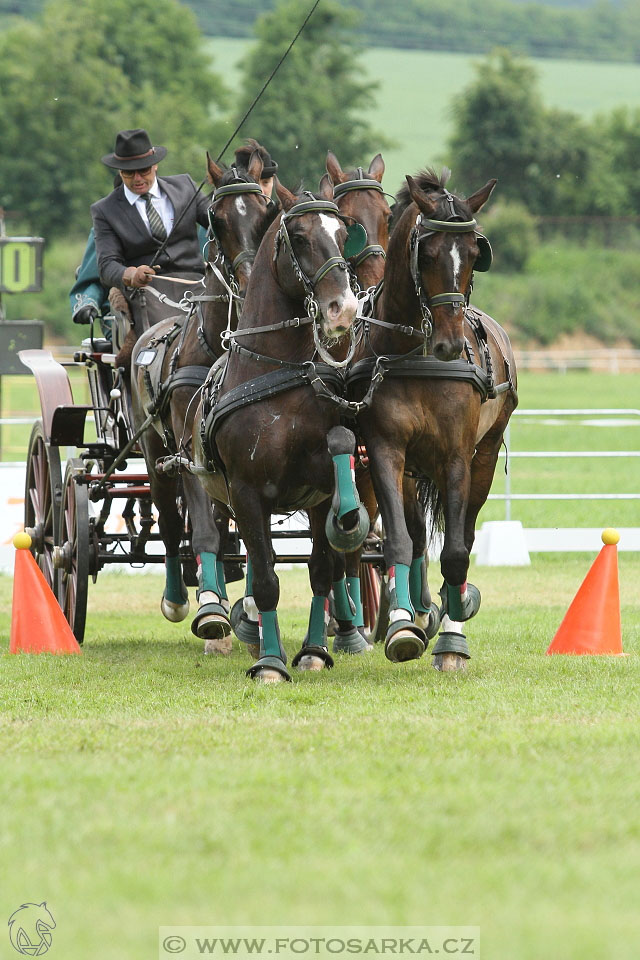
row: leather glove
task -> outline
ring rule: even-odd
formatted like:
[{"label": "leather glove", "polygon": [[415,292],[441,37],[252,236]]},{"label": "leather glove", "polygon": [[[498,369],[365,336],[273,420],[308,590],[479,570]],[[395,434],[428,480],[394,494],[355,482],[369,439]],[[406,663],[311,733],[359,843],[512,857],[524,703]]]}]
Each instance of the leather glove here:
[{"label": "leather glove", "polygon": [[130,286],[138,288],[146,286],[155,275],[154,269],[148,265],[141,265],[137,267],[127,267],[123,275],[123,282],[125,286]]},{"label": "leather glove", "polygon": [[88,324],[99,316],[99,310],[93,305],[89,304],[80,308],[74,313],[72,318],[74,323],[81,324]]}]

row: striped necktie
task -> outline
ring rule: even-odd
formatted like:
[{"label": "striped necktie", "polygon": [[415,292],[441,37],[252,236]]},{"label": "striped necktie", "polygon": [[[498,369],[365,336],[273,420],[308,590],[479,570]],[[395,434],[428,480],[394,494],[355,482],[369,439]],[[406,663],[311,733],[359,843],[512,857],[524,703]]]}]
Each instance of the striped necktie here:
[{"label": "striped necktie", "polygon": [[166,239],[167,233],[161,217],[154,205],[152,201],[152,197],[150,193],[146,193],[141,195],[145,202],[146,206],[146,210],[152,237],[158,241],[162,241]]}]

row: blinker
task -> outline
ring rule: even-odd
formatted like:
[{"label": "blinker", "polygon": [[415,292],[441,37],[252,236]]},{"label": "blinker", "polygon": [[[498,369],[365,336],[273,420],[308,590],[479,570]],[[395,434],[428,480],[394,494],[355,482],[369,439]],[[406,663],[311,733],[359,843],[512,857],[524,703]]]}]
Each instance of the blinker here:
[{"label": "blinker", "polygon": [[479,254],[474,265],[474,271],[479,272],[486,272],[491,268],[493,257],[492,249],[489,241],[484,235],[476,234],[476,241],[479,248]]},{"label": "blinker", "polygon": [[355,256],[363,250],[367,242],[367,236],[365,228],[358,221],[353,221],[347,228],[347,239],[345,243],[343,255],[345,259]]}]

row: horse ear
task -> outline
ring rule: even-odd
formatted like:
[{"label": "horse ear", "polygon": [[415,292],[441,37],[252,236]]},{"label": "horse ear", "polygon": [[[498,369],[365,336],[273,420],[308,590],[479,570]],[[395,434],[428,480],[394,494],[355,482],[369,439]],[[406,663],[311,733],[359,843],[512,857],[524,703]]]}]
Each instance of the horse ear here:
[{"label": "horse ear", "polygon": [[211,158],[208,150],[206,154],[207,158],[208,182],[214,185],[218,186],[224,174],[224,170]]},{"label": "horse ear", "polygon": [[277,196],[286,212],[298,202],[297,197],[283,185],[280,182],[276,175],[275,180],[275,185]]},{"label": "horse ear", "polygon": [[385,165],[381,154],[379,153],[374,158],[369,166],[368,173],[372,179],[376,179],[378,182],[382,182],[382,178],[385,170]]},{"label": "horse ear", "polygon": [[432,217],[437,209],[438,202],[437,197],[431,197],[422,191],[414,179],[410,176],[406,174],[406,179],[410,195],[412,199],[423,213],[428,217]]},{"label": "horse ear", "polygon": [[333,183],[338,183],[345,182],[348,178],[346,174],[344,173],[338,160],[334,153],[328,150],[326,162],[326,169],[332,179]]},{"label": "horse ear", "polygon": [[249,174],[256,182],[260,180],[263,171],[264,165],[262,158],[257,150],[254,150],[251,155],[247,169]]},{"label": "horse ear", "polygon": [[497,179],[492,179],[484,186],[479,190],[467,198],[467,203],[474,214],[482,208],[489,198],[497,182]]},{"label": "horse ear", "polygon": [[320,181],[319,188],[319,193],[322,198],[329,201],[333,200],[334,194],[334,188],[333,181],[327,172]]}]

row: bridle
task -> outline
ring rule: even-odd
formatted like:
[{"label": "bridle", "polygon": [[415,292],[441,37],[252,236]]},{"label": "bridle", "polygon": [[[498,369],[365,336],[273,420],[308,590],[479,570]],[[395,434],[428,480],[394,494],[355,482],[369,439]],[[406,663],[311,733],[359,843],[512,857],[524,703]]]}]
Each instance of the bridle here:
[{"label": "bridle", "polygon": [[422,319],[422,330],[426,337],[431,336],[433,324],[432,308],[444,305],[450,305],[467,309],[473,285],[472,280],[465,294],[454,292],[445,292],[430,297],[423,287],[419,267],[419,246],[423,240],[437,233],[474,233],[480,251],[472,270],[484,272],[488,270],[491,264],[492,256],[491,248],[488,239],[477,232],[477,223],[475,219],[465,221],[455,212],[454,196],[445,190],[445,201],[449,204],[450,214],[445,221],[426,217],[423,213],[419,213],[409,238],[409,267],[419,302]]},{"label": "bridle", "polygon": [[225,271],[231,287],[237,296],[238,291],[236,272],[241,264],[254,262],[257,251],[253,249],[242,250],[231,262],[225,254],[221,242],[215,231],[214,218],[214,212],[215,204],[226,196],[259,195],[267,205],[272,204],[272,200],[264,195],[258,183],[243,176],[235,166],[231,168],[234,174],[234,181],[216,188],[212,195],[212,199],[208,209],[209,224],[207,246],[212,242],[218,251],[215,260],[206,262],[212,265],[219,263]]},{"label": "bridle", "polygon": [[[345,222],[348,218],[342,215],[336,204],[327,200],[318,200],[308,192],[309,199],[300,202],[281,214],[280,222],[274,240],[273,262],[276,264],[282,250],[286,250],[296,279],[301,283],[305,292],[304,305],[308,316],[289,319],[271,325],[226,332],[223,346],[234,352],[238,352],[259,360],[284,366],[298,367],[299,365],[269,357],[240,346],[237,341],[238,337],[277,331],[291,327],[297,328],[311,323],[316,351],[323,361],[336,368],[344,368],[350,363],[356,348],[356,332],[353,325],[349,328],[350,343],[346,358],[338,362],[326,349],[321,340],[318,321],[320,309],[315,290],[318,283],[333,269],[339,269],[347,272],[351,281],[348,263],[344,256],[329,257],[315,272],[311,277],[305,272],[295,252],[287,226],[293,218],[309,213],[327,213]],[[347,226],[348,234],[352,225]],[[363,233],[361,225],[357,225]]]},{"label": "bridle", "polygon": [[[357,172],[358,176],[356,178],[339,183],[334,186],[334,201],[350,192],[360,190],[374,190],[384,195],[385,193],[380,182],[374,179],[365,178],[362,167],[358,167]],[[386,252],[380,244],[371,244],[367,243],[359,253],[349,258],[350,265],[355,269],[366,259],[370,256],[381,256],[386,260]]]}]

